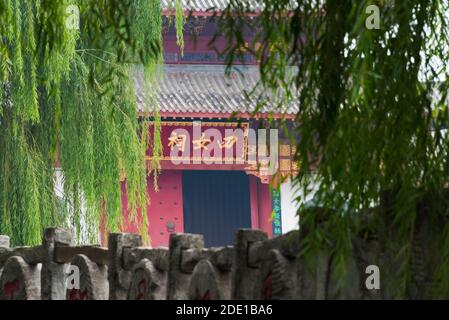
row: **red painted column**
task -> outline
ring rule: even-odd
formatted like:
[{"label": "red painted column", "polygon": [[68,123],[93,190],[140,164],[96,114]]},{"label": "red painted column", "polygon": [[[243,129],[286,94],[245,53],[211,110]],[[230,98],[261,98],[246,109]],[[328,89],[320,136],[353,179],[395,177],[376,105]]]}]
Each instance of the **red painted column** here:
[{"label": "red painted column", "polygon": [[259,210],[259,221],[260,229],[265,231],[271,238],[273,234],[272,229],[272,223],[271,219],[272,211],[272,198],[269,184],[263,184],[258,180]]},{"label": "red painted column", "polygon": [[251,215],[251,224],[253,229],[259,229],[265,231],[272,238],[272,223],[271,219],[272,211],[272,199],[271,192],[269,184],[262,184],[259,178],[250,174],[250,193]]},{"label": "red painted column", "polygon": [[250,191],[250,196],[251,218],[251,228],[254,229],[260,229],[259,214],[259,209],[258,182],[258,178],[252,175],[249,175]]}]

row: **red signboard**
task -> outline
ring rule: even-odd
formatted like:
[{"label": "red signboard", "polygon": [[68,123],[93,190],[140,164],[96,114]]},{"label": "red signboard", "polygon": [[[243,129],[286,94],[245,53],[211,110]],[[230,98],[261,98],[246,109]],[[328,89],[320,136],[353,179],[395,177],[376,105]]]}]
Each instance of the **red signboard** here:
[{"label": "red signboard", "polygon": [[[248,122],[222,122],[200,121],[161,121],[161,140],[163,148],[161,157],[162,169],[185,170],[240,170],[259,177],[266,182],[268,178],[274,174],[268,172],[270,154],[275,151],[276,172],[280,172],[284,176],[298,172],[293,159],[294,149],[289,144],[279,143],[276,136],[276,145],[271,141],[269,132],[263,139],[267,140],[260,144],[258,130],[251,129]],[[152,150],[147,151],[148,160],[153,159]],[[153,122],[150,126],[151,140],[154,132]],[[261,147],[266,150],[262,152],[265,157],[260,157]]]},{"label": "red signboard", "polygon": [[[163,149],[162,161],[170,161],[174,164],[182,165],[197,164],[211,165],[232,164],[244,165],[246,161],[248,140],[249,123],[225,122],[201,122],[161,122],[161,138]],[[148,150],[148,157],[152,159],[152,151]],[[154,129],[152,123],[150,128],[152,136]]]}]

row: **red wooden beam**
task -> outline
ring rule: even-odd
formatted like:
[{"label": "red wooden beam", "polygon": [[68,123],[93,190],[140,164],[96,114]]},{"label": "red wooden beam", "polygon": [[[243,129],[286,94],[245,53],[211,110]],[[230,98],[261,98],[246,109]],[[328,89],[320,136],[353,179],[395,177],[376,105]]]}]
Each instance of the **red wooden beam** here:
[{"label": "red wooden beam", "polygon": [[[185,10],[184,12],[184,16],[189,17],[189,16],[198,17],[205,17],[220,16],[222,15],[222,11],[215,11],[211,10],[203,11],[199,10],[197,11]],[[163,10],[163,16],[175,16],[177,12],[173,9],[165,9],[167,10]],[[256,12],[246,13],[245,12],[244,16],[251,17],[255,17],[260,16],[261,12],[257,11]]]}]

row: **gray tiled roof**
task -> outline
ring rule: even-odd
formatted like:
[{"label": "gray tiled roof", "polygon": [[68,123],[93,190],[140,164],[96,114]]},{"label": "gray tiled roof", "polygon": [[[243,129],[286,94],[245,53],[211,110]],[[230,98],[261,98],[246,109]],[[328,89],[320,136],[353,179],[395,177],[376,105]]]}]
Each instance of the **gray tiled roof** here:
[{"label": "gray tiled roof", "polygon": [[[227,7],[231,0],[182,0],[183,5],[185,10],[192,11],[206,11],[212,9],[218,11],[222,11]],[[246,1],[249,5],[250,11],[261,11],[263,2],[256,0],[248,0]],[[163,9],[172,9],[174,5],[174,0],[162,0],[162,5]]]},{"label": "gray tiled roof", "polygon": [[[253,95],[251,99],[247,99],[245,91],[250,92],[260,79],[258,67],[240,67],[238,71],[233,71],[230,76],[226,76],[224,66],[202,65],[165,65],[163,75],[157,91],[158,106],[161,112],[170,113],[208,113],[221,114],[253,112],[257,105],[257,95]],[[143,72],[135,71],[135,88],[139,111],[147,111],[153,108],[146,108],[147,100],[147,95],[144,84]],[[295,105],[281,110],[265,105],[258,111],[262,113],[283,112],[294,115],[298,109]]]}]

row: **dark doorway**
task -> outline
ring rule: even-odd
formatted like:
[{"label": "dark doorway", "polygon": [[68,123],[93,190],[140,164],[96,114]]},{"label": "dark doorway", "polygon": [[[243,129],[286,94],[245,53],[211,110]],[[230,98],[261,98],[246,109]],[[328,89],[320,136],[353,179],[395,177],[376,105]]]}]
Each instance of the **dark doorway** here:
[{"label": "dark doorway", "polygon": [[183,171],[183,195],[184,217],[184,233],[203,234],[205,239],[205,243],[207,247],[229,245],[233,244],[236,230],[240,228],[251,228],[251,222],[250,195],[249,186],[249,178],[244,172],[234,171]]}]

